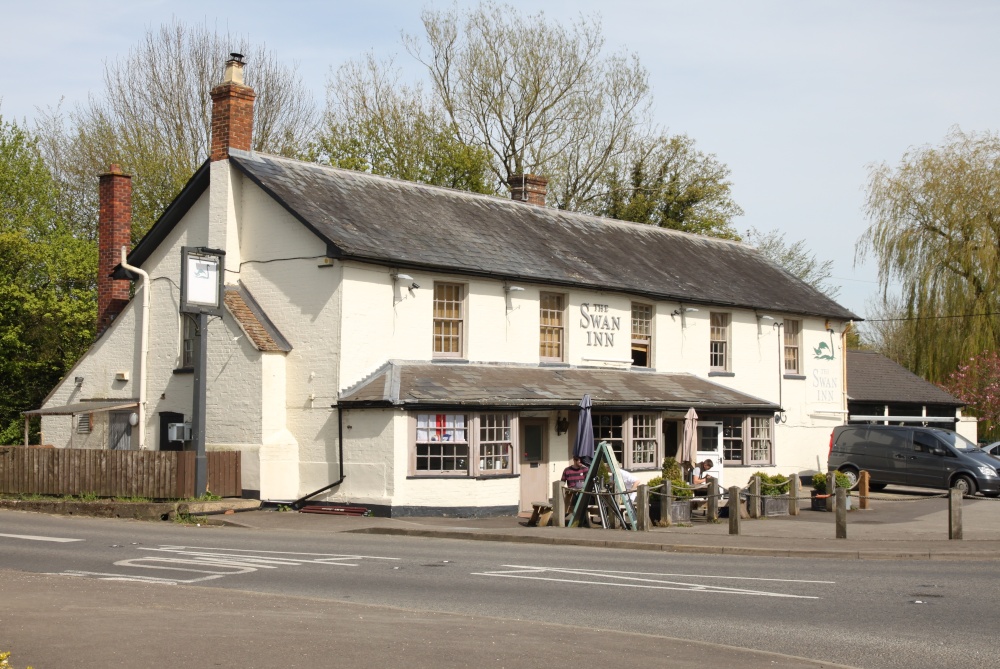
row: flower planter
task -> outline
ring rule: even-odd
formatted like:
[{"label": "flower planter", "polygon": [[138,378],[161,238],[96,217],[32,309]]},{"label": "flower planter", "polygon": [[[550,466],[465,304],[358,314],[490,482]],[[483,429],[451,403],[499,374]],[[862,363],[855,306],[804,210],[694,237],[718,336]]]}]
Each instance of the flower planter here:
[{"label": "flower planter", "polygon": [[[670,520],[671,524],[687,524],[691,522],[691,518],[692,504],[690,500],[675,500],[671,503],[670,510]],[[660,521],[660,506],[658,501],[650,503],[650,517],[652,522],[657,523]]]},{"label": "flower planter", "polygon": [[[824,492],[819,492],[814,489],[811,493],[811,509],[817,511],[827,511],[827,499]],[[846,508],[848,511],[852,509],[851,502],[851,497],[849,494],[846,499]],[[823,495],[823,497],[818,497],[818,495]]]},{"label": "flower planter", "polygon": [[761,509],[763,517],[785,516],[789,515],[789,500],[788,495],[782,495],[780,496],[766,496],[761,498]]}]

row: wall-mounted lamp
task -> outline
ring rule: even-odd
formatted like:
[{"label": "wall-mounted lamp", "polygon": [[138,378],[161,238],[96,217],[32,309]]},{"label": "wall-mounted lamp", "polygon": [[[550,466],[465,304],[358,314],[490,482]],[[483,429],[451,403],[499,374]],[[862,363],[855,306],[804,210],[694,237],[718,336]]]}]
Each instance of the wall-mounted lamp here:
[{"label": "wall-mounted lamp", "polygon": [[525,289],[519,286],[511,286],[504,284],[504,293],[519,292],[523,292]]},{"label": "wall-mounted lamp", "polygon": [[411,275],[394,271],[390,272],[390,276],[393,282],[394,292],[394,303],[401,301],[402,298],[395,298],[395,287],[397,282],[400,281],[408,282],[411,284],[407,288],[408,292],[412,295],[414,290],[420,288],[420,285],[415,281]]},{"label": "wall-mounted lamp", "polygon": [[77,387],[81,387],[84,381],[84,377],[82,376],[78,376],[74,377],[74,382]]},{"label": "wall-mounted lamp", "polygon": [[557,416],[556,425],[556,429],[557,435],[561,435],[565,434],[568,430],[569,425],[569,421],[568,416],[564,416],[560,414]]},{"label": "wall-mounted lamp", "polygon": [[767,320],[771,321],[775,320],[773,316],[767,315],[763,315],[759,314],[756,316],[758,320]]},{"label": "wall-mounted lamp", "polygon": [[689,308],[679,308],[674,310],[671,314],[671,316],[675,316],[679,315],[683,316],[684,313],[691,313],[700,311],[696,308],[692,308],[688,307]]}]

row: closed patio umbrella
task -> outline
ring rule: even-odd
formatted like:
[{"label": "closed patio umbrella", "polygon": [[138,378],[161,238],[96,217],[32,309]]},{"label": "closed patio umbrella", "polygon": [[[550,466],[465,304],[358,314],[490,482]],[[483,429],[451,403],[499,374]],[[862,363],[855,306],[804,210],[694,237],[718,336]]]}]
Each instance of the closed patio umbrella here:
[{"label": "closed patio umbrella", "polygon": [[693,407],[686,412],[681,449],[680,460],[683,465],[687,467],[693,467],[695,458],[696,448],[697,422],[698,415]]},{"label": "closed patio umbrella", "polygon": [[593,458],[594,452],[594,438],[591,415],[592,402],[589,394],[585,394],[580,403],[580,411],[578,421],[578,427],[573,450],[573,455],[581,458],[582,461],[589,466]]}]

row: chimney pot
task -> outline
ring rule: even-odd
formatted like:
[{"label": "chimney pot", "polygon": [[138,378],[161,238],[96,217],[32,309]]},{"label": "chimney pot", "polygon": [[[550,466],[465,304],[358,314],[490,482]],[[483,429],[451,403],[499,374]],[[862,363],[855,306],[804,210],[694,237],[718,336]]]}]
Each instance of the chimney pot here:
[{"label": "chimney pot", "polygon": [[253,107],[255,98],[254,90],[243,83],[243,55],[234,52],[226,63],[226,68],[222,83],[212,89],[210,93],[213,101],[212,116],[212,138],[210,160],[215,161],[228,159],[230,148],[249,152],[252,146]]},{"label": "chimney pot", "polygon": [[508,182],[511,192],[511,199],[514,200],[537,206],[545,206],[548,179],[542,176],[531,174],[517,174],[511,176]]}]

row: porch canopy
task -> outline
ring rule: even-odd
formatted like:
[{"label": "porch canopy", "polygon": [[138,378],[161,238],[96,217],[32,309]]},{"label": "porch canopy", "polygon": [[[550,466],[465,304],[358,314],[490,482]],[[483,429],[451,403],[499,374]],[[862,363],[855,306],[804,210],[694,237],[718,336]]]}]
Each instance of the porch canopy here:
[{"label": "porch canopy", "polygon": [[[138,407],[139,403],[137,399],[122,398],[114,400],[94,400],[58,406],[47,407],[21,412],[25,419],[24,432],[24,445],[29,446],[29,423],[32,416],[74,416],[80,414],[107,412]],[[71,430],[71,439],[73,434]]]},{"label": "porch canopy", "polygon": [[365,379],[341,393],[338,406],[354,408],[374,407],[509,408],[577,410],[583,395],[589,394],[596,409],[645,409],[676,410],[684,413],[687,409],[771,413],[780,410],[779,405],[711,382],[690,374],[645,372],[610,369],[557,367],[510,364],[451,364],[391,361]]}]

